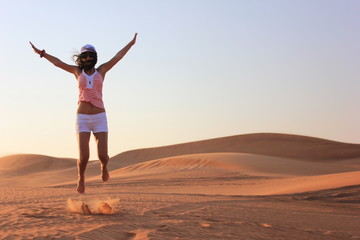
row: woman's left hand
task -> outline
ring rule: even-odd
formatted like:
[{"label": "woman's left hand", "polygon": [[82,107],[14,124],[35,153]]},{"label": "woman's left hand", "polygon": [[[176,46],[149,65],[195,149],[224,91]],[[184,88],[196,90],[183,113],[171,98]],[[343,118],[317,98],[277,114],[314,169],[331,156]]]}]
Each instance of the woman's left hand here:
[{"label": "woman's left hand", "polygon": [[40,50],[34,46],[31,42],[30,40],[29,42],[35,53],[40,54],[41,52],[41,50]]},{"label": "woman's left hand", "polygon": [[131,42],[133,46],[136,42],[137,36],[138,33],[135,33],[134,37]]}]

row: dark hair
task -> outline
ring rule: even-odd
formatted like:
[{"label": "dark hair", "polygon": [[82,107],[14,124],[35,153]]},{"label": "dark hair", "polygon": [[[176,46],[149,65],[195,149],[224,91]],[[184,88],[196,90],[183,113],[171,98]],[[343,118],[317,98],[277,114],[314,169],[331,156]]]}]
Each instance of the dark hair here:
[{"label": "dark hair", "polygon": [[[74,62],[76,63],[79,68],[83,69],[85,68],[84,63],[85,62],[81,59],[80,55],[82,54],[74,54],[73,57]],[[96,65],[97,61],[97,53],[95,53],[95,56],[92,61],[93,62],[92,67],[94,67]]]}]

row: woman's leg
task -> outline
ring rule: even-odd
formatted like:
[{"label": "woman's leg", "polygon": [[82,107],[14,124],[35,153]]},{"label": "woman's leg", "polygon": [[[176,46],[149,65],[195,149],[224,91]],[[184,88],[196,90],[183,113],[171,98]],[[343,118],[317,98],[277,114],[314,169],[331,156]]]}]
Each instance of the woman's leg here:
[{"label": "woman's leg", "polygon": [[106,132],[97,132],[99,133],[94,133],[94,135],[96,140],[98,153],[98,157],[101,163],[101,171],[102,179],[104,182],[108,181],[109,177],[107,166],[109,160],[108,151],[108,133]]},{"label": "woman's leg", "polygon": [[90,150],[89,152],[89,147],[90,133],[88,132],[81,132],[78,134],[79,154],[79,158],[77,163],[78,169],[78,183],[77,190],[80,194],[85,192],[85,172],[87,164],[89,160]]}]

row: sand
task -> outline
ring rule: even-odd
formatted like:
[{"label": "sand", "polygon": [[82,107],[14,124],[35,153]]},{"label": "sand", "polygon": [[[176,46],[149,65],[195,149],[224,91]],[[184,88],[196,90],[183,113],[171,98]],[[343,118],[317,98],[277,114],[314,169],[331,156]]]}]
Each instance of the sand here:
[{"label": "sand", "polygon": [[76,160],[29,154],[7,156],[0,159],[0,239],[203,239],[360,239],[360,145],[336,142],[322,139],[301,136],[281,134],[248,134],[154,148],[136,150],[122,153],[111,158],[109,167],[111,179],[108,183],[102,183],[99,175],[100,167],[97,161],[89,163],[86,174],[86,193],[81,195],[76,192]]}]

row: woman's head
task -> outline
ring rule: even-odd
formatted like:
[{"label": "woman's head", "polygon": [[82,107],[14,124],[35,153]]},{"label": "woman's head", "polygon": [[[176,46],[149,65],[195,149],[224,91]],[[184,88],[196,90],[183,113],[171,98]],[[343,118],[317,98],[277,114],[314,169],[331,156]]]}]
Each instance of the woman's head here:
[{"label": "woman's head", "polygon": [[81,48],[80,54],[74,56],[76,64],[82,69],[88,70],[94,68],[97,62],[97,53],[95,47],[89,44],[87,44]]}]

